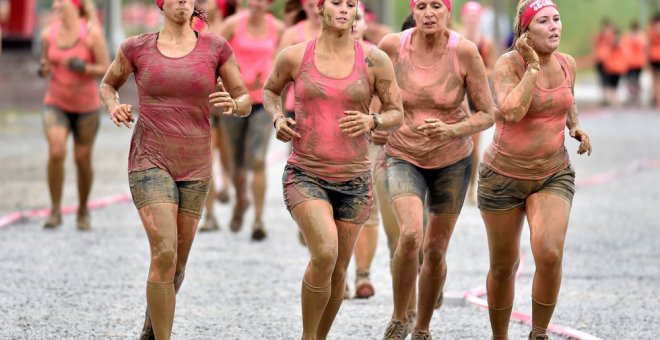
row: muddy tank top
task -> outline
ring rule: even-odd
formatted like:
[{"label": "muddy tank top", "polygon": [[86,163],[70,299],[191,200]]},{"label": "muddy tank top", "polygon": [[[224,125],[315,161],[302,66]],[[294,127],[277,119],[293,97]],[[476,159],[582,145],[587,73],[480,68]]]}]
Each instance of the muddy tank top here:
[{"label": "muddy tank top", "polygon": [[458,33],[451,31],[445,52],[439,61],[431,67],[422,67],[414,64],[411,59],[411,39],[415,28],[402,32],[399,53],[394,62],[394,66],[403,101],[404,113],[404,120],[402,126],[391,134],[385,147],[387,154],[406,161],[422,168],[431,169],[441,168],[455,163],[467,157],[471,154],[473,147],[472,141],[470,136],[454,138],[447,140],[430,139],[416,129],[430,118],[438,119],[448,124],[454,124],[465,120],[469,117],[461,108],[461,104],[465,96],[465,83],[460,71],[457,50],[460,38]]},{"label": "muddy tank top", "polygon": [[[290,86],[287,96],[286,95],[285,110],[288,112],[293,112],[295,109],[295,96],[293,86]],[[297,23],[294,27],[297,33],[297,39],[295,42],[295,44],[301,43],[307,40],[304,27],[305,27],[305,21],[300,21],[302,22]]]},{"label": "muddy tank top", "polygon": [[178,58],[167,57],[158,50],[157,43],[158,33],[148,33],[127,39],[121,46],[122,51],[133,67],[139,94],[139,118],[134,128],[129,155],[129,172],[157,167],[168,171],[176,181],[184,181],[205,179],[211,177],[210,115],[209,94],[215,91],[218,70],[232,55],[232,49],[225,40],[211,33],[199,33],[195,47],[189,54]]},{"label": "muddy tank top", "polygon": [[[559,87],[552,89],[544,89],[536,85],[528,112],[519,123],[509,123],[502,121],[497,121],[493,141],[484,154],[483,163],[496,172],[509,177],[526,180],[537,180],[549,177],[555,173],[564,169],[569,166],[569,156],[564,145],[567,114],[573,105],[572,85],[574,80],[574,76],[564,57],[558,53],[554,53],[554,57],[559,61],[564,74],[565,80]],[[520,63],[524,66],[524,62],[520,56]]]},{"label": "muddy tank top", "polygon": [[100,100],[97,81],[94,77],[69,70],[67,66],[68,61],[73,58],[78,58],[89,64],[96,62],[91,49],[87,46],[88,30],[87,21],[81,20],[78,39],[73,46],[66,48],[57,47],[56,38],[61,26],[61,22],[55,22],[51,28],[48,40],[47,60],[51,69],[51,75],[47,91],[44,100],[44,104],[51,105],[71,113],[86,113],[100,109]]},{"label": "muddy tank top", "polygon": [[299,72],[294,81],[296,129],[302,138],[293,139],[293,148],[289,163],[324,179],[332,181],[346,181],[362,175],[370,169],[368,150],[369,141],[367,135],[351,138],[339,129],[339,120],[347,115],[343,111],[351,110],[368,113],[373,93],[373,87],[370,83],[365,62],[363,47],[358,41],[354,42],[355,55],[353,70],[349,76],[342,78],[333,78],[326,76],[319,71],[314,61],[316,38],[308,43]]},{"label": "muddy tank top", "polygon": [[240,71],[251,98],[253,104],[259,104],[263,103],[263,88],[266,80],[269,76],[272,68],[274,55],[279,39],[275,22],[276,19],[270,14],[266,14],[266,34],[262,37],[252,37],[248,31],[248,19],[249,13],[246,12],[239,15],[238,22],[233,36],[229,41],[234,51]]}]

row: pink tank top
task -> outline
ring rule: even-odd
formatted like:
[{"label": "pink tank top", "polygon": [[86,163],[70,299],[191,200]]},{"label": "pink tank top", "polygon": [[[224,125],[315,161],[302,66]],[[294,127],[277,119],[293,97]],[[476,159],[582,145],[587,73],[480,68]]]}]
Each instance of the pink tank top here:
[{"label": "pink tank top", "polygon": [[461,109],[461,104],[465,96],[465,83],[460,71],[457,49],[460,38],[458,33],[451,31],[445,52],[439,61],[431,67],[422,67],[414,64],[411,59],[411,39],[415,28],[402,32],[399,52],[394,62],[394,66],[398,84],[400,85],[404,109],[404,120],[402,126],[391,134],[385,147],[386,152],[391,156],[402,159],[419,167],[429,169],[437,169],[453,164],[467,157],[471,154],[473,147],[470,136],[460,137],[447,140],[430,139],[415,129],[425,123],[425,119],[433,118],[438,119],[448,124],[453,124],[466,120],[468,115]]},{"label": "pink tank top", "polygon": [[51,76],[46,94],[44,100],[44,104],[54,106],[68,112],[75,113],[86,113],[100,109],[100,104],[98,85],[95,78],[90,75],[74,72],[68,69],[67,64],[70,59],[76,57],[90,64],[95,62],[93,54],[90,48],[86,45],[87,41],[87,22],[82,19],[78,38],[76,42],[72,47],[66,48],[58,48],[56,41],[57,34],[61,26],[61,22],[55,22],[51,28],[48,40],[47,59],[51,69]]},{"label": "pink tank top", "polygon": [[[526,180],[537,180],[546,178],[569,166],[569,158],[564,144],[567,113],[572,107],[574,98],[572,93],[573,75],[564,57],[558,53],[553,54],[559,62],[564,73],[565,80],[561,86],[553,89],[544,89],[536,85],[531,104],[528,111],[521,121],[517,123],[497,122],[492,144],[488,147],[484,155],[483,163],[496,172],[509,177]],[[525,64],[520,57],[521,64]]]},{"label": "pink tank top", "polygon": [[234,51],[242,76],[252,100],[252,104],[259,104],[263,102],[263,88],[266,80],[270,74],[272,67],[274,55],[279,39],[275,22],[276,19],[270,14],[266,14],[267,29],[265,37],[252,37],[247,29],[248,25],[248,13],[242,13],[239,17],[234,35],[229,41]]},{"label": "pink tank top", "polygon": [[[286,99],[285,106],[286,111],[291,112],[295,111],[295,96],[293,87],[292,85],[289,89]],[[307,40],[304,28],[305,21],[301,21],[294,26],[298,34],[295,44],[301,43]]]},{"label": "pink tank top", "polygon": [[121,46],[123,53],[132,64],[139,95],[139,118],[134,129],[129,156],[129,172],[138,171],[156,167],[168,171],[176,181],[184,181],[205,179],[211,177],[210,110],[208,95],[215,91],[218,70],[232,55],[232,49],[225,40],[212,33],[199,33],[196,45],[188,55],[178,58],[167,57],[159,51],[156,44],[158,33],[149,33],[127,39]]},{"label": "pink tank top", "polygon": [[349,76],[340,79],[327,77],[318,70],[314,61],[316,39],[308,43],[299,72],[294,81],[295,97],[296,130],[302,137],[293,140],[293,150],[289,159],[289,163],[329,181],[346,181],[361,175],[370,169],[368,150],[369,141],[367,135],[351,138],[339,129],[339,120],[347,115],[343,111],[351,110],[367,113],[373,92],[367,72],[363,49],[359,42],[354,42],[355,55],[353,71]]}]

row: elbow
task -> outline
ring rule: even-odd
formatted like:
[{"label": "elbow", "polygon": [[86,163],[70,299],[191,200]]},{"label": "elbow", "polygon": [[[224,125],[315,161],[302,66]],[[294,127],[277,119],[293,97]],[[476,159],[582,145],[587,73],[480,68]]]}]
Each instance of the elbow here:
[{"label": "elbow", "polygon": [[399,128],[403,123],[403,119],[404,115],[402,110],[396,110],[395,113],[392,126],[391,126],[390,130],[395,130]]},{"label": "elbow", "polygon": [[499,110],[499,116],[501,120],[507,123],[519,123],[523,116],[520,111],[522,111],[520,109],[512,108],[510,109],[503,109]]}]

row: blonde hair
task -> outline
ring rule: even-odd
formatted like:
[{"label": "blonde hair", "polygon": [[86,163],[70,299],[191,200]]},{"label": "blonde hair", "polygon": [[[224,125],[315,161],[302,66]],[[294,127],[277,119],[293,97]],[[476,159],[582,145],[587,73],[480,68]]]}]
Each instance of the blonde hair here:
[{"label": "blonde hair", "polygon": [[516,15],[513,23],[514,39],[512,46],[513,47],[518,39],[524,32],[521,25],[520,20],[522,14],[531,0],[519,0],[519,2],[516,8]]},{"label": "blonde hair", "polygon": [[96,6],[92,0],[82,0],[81,3],[80,13],[80,17],[84,18],[86,19],[88,23],[99,24],[97,16]]}]

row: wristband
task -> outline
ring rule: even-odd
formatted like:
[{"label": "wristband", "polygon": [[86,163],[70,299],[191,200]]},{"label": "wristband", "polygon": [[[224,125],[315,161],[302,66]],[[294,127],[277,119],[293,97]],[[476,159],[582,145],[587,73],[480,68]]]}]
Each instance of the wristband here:
[{"label": "wristband", "polygon": [[284,118],[284,115],[280,113],[281,114],[277,114],[273,119],[273,127],[276,128],[276,124],[277,122],[280,118]]}]

